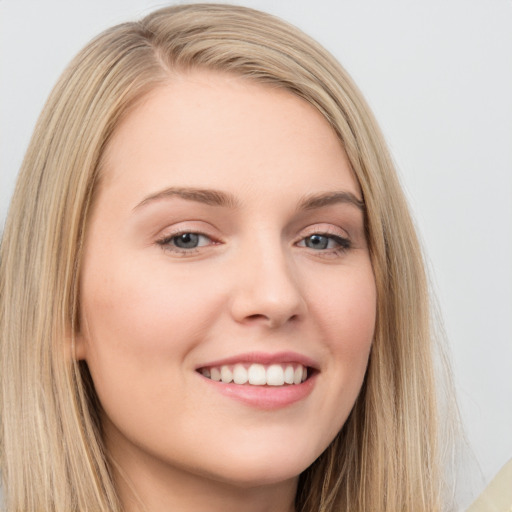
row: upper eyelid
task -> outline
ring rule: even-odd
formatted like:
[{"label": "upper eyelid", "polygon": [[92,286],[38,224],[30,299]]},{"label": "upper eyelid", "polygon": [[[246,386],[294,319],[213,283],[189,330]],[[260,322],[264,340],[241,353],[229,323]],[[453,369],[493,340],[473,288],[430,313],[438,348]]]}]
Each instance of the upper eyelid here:
[{"label": "upper eyelid", "polygon": [[166,226],[165,228],[161,229],[154,235],[156,239],[177,236],[184,233],[194,233],[212,238],[218,237],[217,230],[204,221],[198,220],[190,220],[186,221],[182,221],[172,225]]},{"label": "upper eyelid", "polygon": [[298,239],[307,237],[315,234],[331,236],[337,236],[341,238],[350,238],[350,235],[347,229],[328,223],[324,223],[320,222],[307,226],[301,230],[297,238]]},{"label": "upper eyelid", "polygon": [[[192,233],[205,236],[214,240],[220,241],[222,237],[214,227],[208,228],[186,225],[190,223],[199,223],[204,224],[204,221],[185,221],[178,224],[187,224],[183,227],[176,227],[169,226],[163,229],[159,230],[159,234],[154,235],[156,239],[172,238],[181,234]],[[331,236],[337,236],[343,238],[351,238],[349,233],[345,228],[328,223],[323,223],[319,222],[302,228],[293,238],[297,241],[301,239],[315,234]]]}]

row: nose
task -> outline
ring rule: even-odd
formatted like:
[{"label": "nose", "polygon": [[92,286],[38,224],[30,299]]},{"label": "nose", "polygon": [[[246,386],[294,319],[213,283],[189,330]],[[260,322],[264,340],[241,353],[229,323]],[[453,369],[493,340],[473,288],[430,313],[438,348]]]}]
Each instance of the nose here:
[{"label": "nose", "polygon": [[306,302],[301,290],[299,280],[293,267],[293,263],[290,256],[286,254],[280,244],[275,244],[274,249],[269,249],[267,242],[267,248],[259,250],[253,245],[249,254],[240,255],[236,266],[234,291],[231,302],[231,310],[233,318],[239,323],[250,324],[262,324],[274,329],[289,322],[299,320],[306,312]]}]

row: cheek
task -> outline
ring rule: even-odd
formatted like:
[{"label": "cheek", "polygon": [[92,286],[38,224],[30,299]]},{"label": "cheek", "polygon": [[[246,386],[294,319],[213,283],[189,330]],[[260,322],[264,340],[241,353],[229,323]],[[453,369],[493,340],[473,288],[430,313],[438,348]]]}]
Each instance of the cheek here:
[{"label": "cheek", "polygon": [[331,407],[337,416],[335,423],[341,428],[360,390],[365,375],[374,334],[376,317],[376,287],[370,263],[365,266],[342,273],[337,281],[331,280],[328,292],[317,288],[314,315],[317,319],[329,363],[328,373],[332,389],[337,391],[331,396],[333,401],[325,404],[327,408]]},{"label": "cheek", "polygon": [[329,280],[329,288],[316,287],[314,303],[315,314],[319,319],[323,335],[333,351],[355,356],[360,354],[365,358],[373,337],[376,319],[376,288],[372,270],[369,263],[357,269],[344,269],[338,278]]},{"label": "cheek", "polygon": [[107,393],[121,398],[144,392],[143,387],[157,389],[170,384],[173,378],[179,379],[186,368],[187,356],[202,340],[209,324],[215,316],[216,308],[208,298],[198,301],[198,283],[179,275],[170,275],[164,271],[158,272],[134,258],[127,262],[118,257],[111,258],[117,265],[109,264],[107,260],[90,262],[89,266],[84,268],[83,286],[81,295],[83,336],[85,340],[85,356],[101,401],[108,401]]},{"label": "cheek", "polygon": [[[202,329],[198,321],[197,311],[207,303],[198,301],[198,288],[186,276],[170,275],[164,271],[156,272],[145,262],[138,264],[136,260],[125,262],[120,258],[111,258],[117,265],[99,264],[89,266],[91,271],[85,268],[82,291],[82,314],[91,340],[102,340],[101,343],[116,343],[120,349],[132,348],[136,350],[142,348],[150,354],[152,349],[169,347],[170,340],[177,349],[180,339],[188,339],[194,337],[194,331]],[[92,271],[93,268],[100,268],[99,272]]]},{"label": "cheek", "polygon": [[[198,301],[198,282],[191,282],[186,276],[170,275],[164,271],[158,273],[147,270],[147,265],[139,265],[136,260],[125,263],[118,258],[115,266],[102,263],[101,272],[92,272],[93,266],[85,268],[82,292],[82,322],[86,347],[85,357],[100,401],[109,420],[123,428],[146,428],[160,430],[165,423],[152,425],[158,418],[153,408],[156,403],[161,410],[179,410],[183,405],[179,398],[186,395],[188,382],[189,354],[203,341],[208,325],[214,321],[217,310],[213,302],[203,293],[204,300]],[[139,416],[146,418],[141,425]],[[170,388],[176,392],[169,393]]]}]

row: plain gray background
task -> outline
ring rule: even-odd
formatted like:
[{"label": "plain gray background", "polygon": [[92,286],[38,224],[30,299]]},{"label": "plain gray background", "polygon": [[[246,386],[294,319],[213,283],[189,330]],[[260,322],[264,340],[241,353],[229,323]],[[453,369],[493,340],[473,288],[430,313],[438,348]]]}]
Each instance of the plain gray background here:
[{"label": "plain gray background", "polygon": [[[427,255],[433,283],[442,310],[451,351],[459,401],[468,437],[487,482],[512,455],[512,64],[512,0],[315,0],[249,0],[234,2],[272,12],[302,28],[329,49],[349,71],[366,96],[383,129],[407,192]],[[108,26],[138,17],[166,3],[148,0],[0,0],[0,223],[4,222],[16,175],[34,125],[48,93],[68,61],[92,37]]]}]

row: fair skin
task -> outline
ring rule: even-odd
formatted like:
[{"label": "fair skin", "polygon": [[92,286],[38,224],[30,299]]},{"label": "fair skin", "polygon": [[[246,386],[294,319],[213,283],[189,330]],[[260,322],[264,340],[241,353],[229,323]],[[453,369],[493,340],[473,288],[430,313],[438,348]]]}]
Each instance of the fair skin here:
[{"label": "fair skin", "polygon": [[[288,92],[218,73],[195,71],[173,77],[168,83],[151,92],[120,124],[104,156],[103,174],[88,227],[81,281],[81,328],[76,345],[76,356],[87,361],[100,400],[106,447],[116,464],[115,476],[125,511],[152,511],[221,512],[293,512],[298,477],[326,448],[346,420],[362,384],[372,340],[376,310],[376,289],[365,236],[361,193],[342,146],[327,122],[312,106]],[[240,383],[228,382],[234,371]],[[241,383],[252,375],[253,383]]]}]

